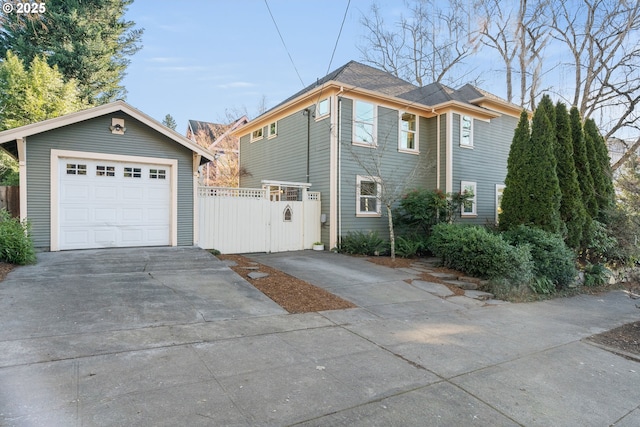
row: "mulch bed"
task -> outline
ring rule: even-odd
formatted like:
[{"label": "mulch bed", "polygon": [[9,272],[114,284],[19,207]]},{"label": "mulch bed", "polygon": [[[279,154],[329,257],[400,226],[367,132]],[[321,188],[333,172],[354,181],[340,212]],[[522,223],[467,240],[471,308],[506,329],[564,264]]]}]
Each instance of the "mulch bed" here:
[{"label": "mulch bed", "polygon": [[3,281],[6,275],[16,267],[12,264],[7,263],[3,262],[0,262],[0,282]]},{"label": "mulch bed", "polygon": [[606,332],[589,337],[588,340],[614,350],[621,350],[624,352],[636,355],[640,358],[640,321],[629,323]]}]

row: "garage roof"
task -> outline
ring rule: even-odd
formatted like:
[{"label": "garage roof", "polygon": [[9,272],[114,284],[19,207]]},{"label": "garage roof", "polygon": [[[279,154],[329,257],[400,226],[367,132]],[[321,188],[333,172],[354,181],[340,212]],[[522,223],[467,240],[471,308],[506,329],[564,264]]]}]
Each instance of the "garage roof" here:
[{"label": "garage roof", "polygon": [[214,154],[157,121],[123,101],[117,101],[110,103],[39,122],[0,132],[0,147],[16,158],[18,157],[16,140],[51,130],[108,114],[120,111],[127,114],[167,137],[173,140],[177,143],[191,150],[209,161],[214,161]]}]

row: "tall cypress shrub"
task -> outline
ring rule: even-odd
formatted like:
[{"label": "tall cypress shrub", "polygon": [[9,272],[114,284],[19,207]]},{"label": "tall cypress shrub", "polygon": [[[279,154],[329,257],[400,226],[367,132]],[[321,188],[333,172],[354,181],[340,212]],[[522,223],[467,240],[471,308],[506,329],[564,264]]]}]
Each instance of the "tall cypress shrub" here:
[{"label": "tall cypress shrub", "polygon": [[556,135],[555,155],[557,162],[557,174],[562,195],[560,207],[560,217],[566,226],[567,232],[565,239],[566,244],[573,249],[578,249],[581,243],[587,214],[583,202],[574,159],[569,114],[564,103],[558,102],[555,107]]},{"label": "tall cypress shrub", "polygon": [[585,225],[584,232],[586,233],[590,228],[591,219],[595,218],[598,213],[598,206],[595,198],[594,183],[591,173],[582,123],[579,111],[574,105],[570,110],[571,140],[572,138],[574,160],[583,201],[588,216]]},{"label": "tall cypress shrub", "polygon": [[614,203],[615,197],[610,161],[606,144],[597,127],[593,119],[587,119],[584,124],[584,132],[588,155],[591,174],[593,178],[595,197],[598,208],[597,214],[595,218],[602,222],[606,222],[606,215]]},{"label": "tall cypress shrub", "polygon": [[549,104],[553,107],[549,97],[545,95],[534,115],[532,124],[530,141],[526,153],[526,167],[529,171],[525,188],[525,195],[530,195],[523,207],[528,218],[526,223],[553,233],[561,233],[563,227],[560,217],[561,192],[556,170],[557,168],[555,154],[555,130],[552,125],[552,120],[555,121],[555,114],[550,114]]},{"label": "tall cypress shrub", "polygon": [[525,155],[530,137],[530,131],[528,114],[524,109],[521,113],[519,122],[514,134],[507,162],[507,175],[505,179],[505,188],[501,204],[501,212],[499,215],[499,224],[500,228],[506,230],[527,222],[527,218],[521,208],[528,197],[525,186],[528,170],[526,167],[526,160]]}]

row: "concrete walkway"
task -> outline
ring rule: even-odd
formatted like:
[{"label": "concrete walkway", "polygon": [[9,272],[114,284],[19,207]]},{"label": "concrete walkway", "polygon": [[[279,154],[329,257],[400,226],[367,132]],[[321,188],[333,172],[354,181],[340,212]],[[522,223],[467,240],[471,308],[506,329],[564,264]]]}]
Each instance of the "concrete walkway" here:
[{"label": "concrete walkway", "polygon": [[640,426],[640,364],[586,343],[582,338],[640,318],[640,312],[622,291],[528,304],[490,305],[438,296],[438,288],[402,282],[413,273],[382,268],[361,259],[311,251],[254,256],[259,260],[331,290],[357,304],[360,308],[289,316],[208,253],[195,249],[164,248],[137,250],[82,251],[40,255],[39,265],[16,269],[0,286],[0,426],[59,426],[136,425],[145,426],[354,425],[371,426],[443,425]]}]

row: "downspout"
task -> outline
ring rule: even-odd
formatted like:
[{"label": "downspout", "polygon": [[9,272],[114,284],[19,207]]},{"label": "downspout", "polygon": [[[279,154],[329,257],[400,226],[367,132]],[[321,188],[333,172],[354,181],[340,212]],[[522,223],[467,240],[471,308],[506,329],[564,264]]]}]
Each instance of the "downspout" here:
[{"label": "downspout", "polygon": [[[337,97],[338,101],[337,105],[338,113],[338,122],[336,127],[337,137],[338,151],[337,155],[338,157],[337,161],[338,165],[337,170],[338,187],[337,191],[338,201],[338,216],[337,220],[338,224],[338,230],[337,243],[338,245],[342,235],[341,220],[341,189],[342,185],[341,178],[341,144],[342,140],[341,135],[342,110],[341,108],[342,98],[339,96]],[[342,93],[342,87],[341,90]]]},{"label": "downspout", "polygon": [[311,116],[310,111],[307,107],[303,113],[303,114],[307,116],[307,143],[306,164],[306,183],[310,183],[310,124]]},{"label": "downspout", "polygon": [[439,113],[436,117],[437,122],[436,123],[437,127],[436,150],[436,189],[440,189],[441,178],[440,173],[441,175],[441,133],[440,116]]},{"label": "downspout", "polygon": [[17,138],[16,141],[18,154],[19,172],[19,214],[21,222],[27,220],[27,175],[26,142],[24,138]]}]

